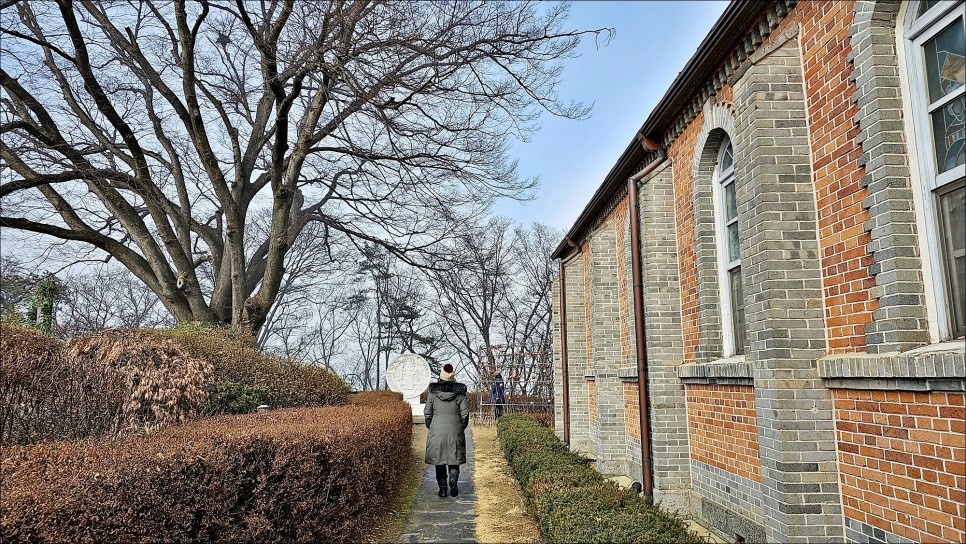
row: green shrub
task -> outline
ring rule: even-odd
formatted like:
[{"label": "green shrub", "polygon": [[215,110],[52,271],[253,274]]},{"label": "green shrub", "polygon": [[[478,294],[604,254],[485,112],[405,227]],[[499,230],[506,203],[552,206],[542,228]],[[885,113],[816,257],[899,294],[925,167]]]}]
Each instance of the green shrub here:
[{"label": "green shrub", "polygon": [[206,385],[206,390],[208,394],[208,403],[205,411],[210,414],[240,414],[253,412],[257,407],[269,403],[268,391],[264,388],[231,382],[214,382]]},{"label": "green shrub", "polygon": [[165,428],[156,433],[60,442],[26,447],[17,446],[0,450],[0,476],[4,485],[0,500],[0,542],[358,542],[366,540],[366,532],[390,505],[408,469],[412,435],[412,420],[409,405],[385,395],[376,402],[348,406],[275,410],[265,413],[213,417]]},{"label": "green shrub", "polygon": [[688,531],[681,518],[661,510],[631,490],[622,488],[604,478],[558,440],[552,430],[525,416],[503,416],[498,423],[498,434],[503,451],[514,474],[520,482],[529,506],[538,519],[544,538],[550,543],[614,542],[699,544],[704,541]]}]

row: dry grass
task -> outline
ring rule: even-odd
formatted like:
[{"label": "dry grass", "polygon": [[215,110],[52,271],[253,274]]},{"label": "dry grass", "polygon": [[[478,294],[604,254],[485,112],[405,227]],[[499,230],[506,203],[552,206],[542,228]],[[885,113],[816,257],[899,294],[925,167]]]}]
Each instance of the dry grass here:
[{"label": "dry grass", "polygon": [[477,425],[473,428],[475,464],[474,483],[477,495],[476,514],[476,537],[479,543],[543,543],[536,520],[528,514],[519,485],[506,462],[499,444],[495,425]]}]

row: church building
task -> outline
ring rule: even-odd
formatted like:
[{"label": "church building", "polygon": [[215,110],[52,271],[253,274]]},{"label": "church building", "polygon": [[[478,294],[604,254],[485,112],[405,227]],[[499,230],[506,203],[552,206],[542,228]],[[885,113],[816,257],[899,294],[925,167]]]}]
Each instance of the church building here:
[{"label": "church building", "polygon": [[594,460],[601,473],[634,479],[665,508],[692,517],[733,542],[966,542],[966,440],[964,334],[966,327],[966,9],[962,0],[732,1],[608,173],[588,182],[600,186],[555,251],[561,270],[554,289],[556,433],[573,449]]}]

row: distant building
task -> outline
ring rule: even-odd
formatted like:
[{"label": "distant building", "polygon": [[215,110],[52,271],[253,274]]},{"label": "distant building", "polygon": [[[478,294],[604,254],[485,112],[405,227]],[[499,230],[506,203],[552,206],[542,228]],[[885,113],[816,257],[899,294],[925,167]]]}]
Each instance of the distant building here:
[{"label": "distant building", "polygon": [[964,2],[960,1],[780,1],[733,3],[729,6],[621,156],[556,251],[562,273],[555,287],[555,388],[557,433],[574,448],[596,459],[599,471],[641,480],[666,507],[694,516],[724,535],[750,542],[966,542],[966,486],[964,318],[966,279],[966,130]]}]

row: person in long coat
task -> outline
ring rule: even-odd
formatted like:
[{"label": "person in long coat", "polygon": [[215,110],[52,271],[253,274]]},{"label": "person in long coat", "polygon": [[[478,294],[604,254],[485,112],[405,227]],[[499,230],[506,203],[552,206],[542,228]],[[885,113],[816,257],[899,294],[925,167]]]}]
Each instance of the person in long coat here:
[{"label": "person in long coat", "polygon": [[449,486],[448,493],[455,498],[458,494],[459,465],[466,463],[466,445],[465,430],[469,423],[469,409],[466,397],[467,387],[463,384],[455,381],[454,367],[448,363],[443,365],[438,382],[431,383],[424,410],[425,422],[429,430],[426,444],[425,463],[434,465],[439,488],[438,497],[447,497],[447,472]]},{"label": "person in long coat", "polygon": [[505,401],[505,387],[504,380],[501,373],[497,372],[496,374],[491,388],[490,401],[494,408],[494,413],[495,419],[499,419],[502,415]]}]

